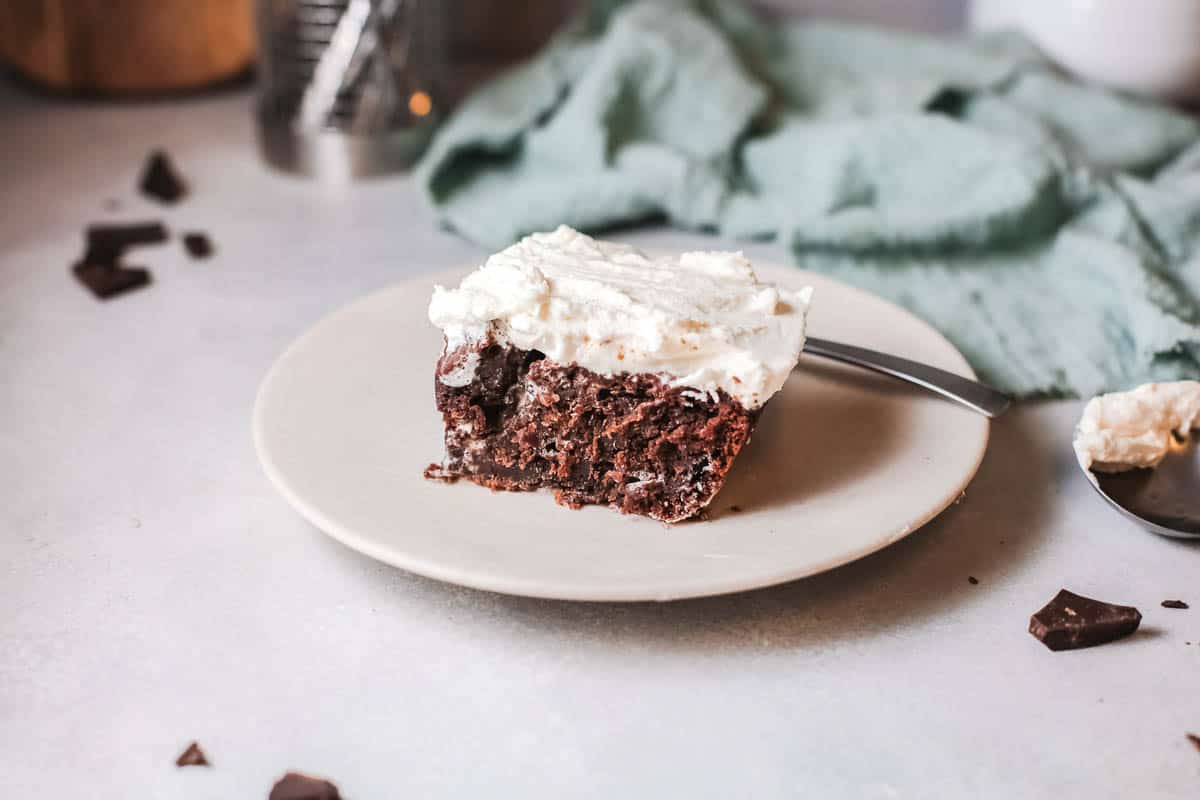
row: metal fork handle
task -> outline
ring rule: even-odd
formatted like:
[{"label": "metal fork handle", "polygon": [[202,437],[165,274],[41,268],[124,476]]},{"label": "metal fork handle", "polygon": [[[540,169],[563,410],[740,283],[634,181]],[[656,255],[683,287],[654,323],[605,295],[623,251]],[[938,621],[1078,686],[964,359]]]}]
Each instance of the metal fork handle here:
[{"label": "metal fork handle", "polygon": [[986,385],[934,367],[869,349],[811,337],[806,340],[804,349],[805,353],[853,365],[891,376],[919,386],[991,418],[997,417],[1010,407],[1012,401],[1009,396]]}]

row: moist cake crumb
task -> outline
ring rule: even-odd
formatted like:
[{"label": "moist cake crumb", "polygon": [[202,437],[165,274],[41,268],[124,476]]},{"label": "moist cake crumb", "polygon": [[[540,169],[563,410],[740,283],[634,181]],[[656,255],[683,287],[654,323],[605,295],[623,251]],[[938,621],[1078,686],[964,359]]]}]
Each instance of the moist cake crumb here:
[{"label": "moist cake crumb", "polygon": [[474,379],[464,386],[452,386],[435,379],[436,402],[445,422],[446,461],[426,468],[427,478],[450,482],[463,478],[495,490],[522,491],[551,488],[558,503],[573,508],[595,503],[673,523],[692,517],[714,498],[740,449],[749,441],[757,415],[725,395],[714,400],[693,398],[650,375],[602,376],[576,365],[552,364],[539,353],[490,342],[464,353],[452,349],[439,362],[437,375],[453,374],[461,360],[471,355],[479,356]]}]

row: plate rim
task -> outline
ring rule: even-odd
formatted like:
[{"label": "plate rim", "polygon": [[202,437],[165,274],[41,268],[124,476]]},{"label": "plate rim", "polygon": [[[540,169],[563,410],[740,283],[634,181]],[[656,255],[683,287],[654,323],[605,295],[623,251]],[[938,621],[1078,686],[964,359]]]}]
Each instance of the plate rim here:
[{"label": "plate rim", "polygon": [[[264,399],[275,376],[305,343],[333,319],[377,297],[414,284],[422,284],[467,271],[473,267],[460,266],[412,277],[363,294],[318,317],[276,357],[257,387],[251,418],[252,436],[256,456],[270,483],[299,515],[325,535],[347,547],[377,561],[423,577],[476,590],[537,599],[606,603],[665,602],[728,595],[776,586],[837,569],[885,549],[921,529],[957,501],[977,475],[990,443],[992,421],[985,418],[982,438],[971,465],[955,488],[918,518],[858,548],[822,560],[756,577],[752,582],[734,577],[725,583],[708,578],[695,587],[682,587],[677,591],[650,593],[621,589],[600,591],[594,588],[579,589],[544,581],[536,583],[503,575],[483,574],[383,546],[329,517],[294,491],[271,457],[264,437]],[[755,268],[786,269],[800,276],[813,275],[852,294],[862,294],[889,305],[936,337],[961,359],[967,377],[976,378],[974,370],[958,348],[924,319],[890,300],[827,275],[771,261],[759,261]]]}]

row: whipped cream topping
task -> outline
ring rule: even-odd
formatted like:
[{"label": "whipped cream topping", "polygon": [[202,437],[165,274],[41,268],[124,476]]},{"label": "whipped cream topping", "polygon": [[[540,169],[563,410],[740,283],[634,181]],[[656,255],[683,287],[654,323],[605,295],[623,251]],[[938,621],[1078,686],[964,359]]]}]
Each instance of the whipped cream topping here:
[{"label": "whipped cream topping", "polygon": [[553,232],[533,235],[490,257],[482,267],[465,278],[456,290],[436,286],[429,310],[430,320],[445,332],[449,349],[490,335],[522,349],[537,350],[558,363],[574,363],[600,374],[649,373],[659,375],[670,385],[687,387],[711,397],[720,389],[749,409],[760,407],[781,388],[797,362],[805,340],[805,321],[812,289],[791,290],[759,282],[750,262],[739,252],[694,252],[666,258],[652,258],[632,247],[598,241],[563,225]]},{"label": "whipped cream topping", "polygon": [[1145,384],[1131,391],[1102,395],[1094,398],[1087,404],[1076,430],[1074,448],[1079,462],[1085,469],[1100,472],[1119,472],[1137,468],[1151,468],[1157,466],[1173,446],[1175,437],[1186,438],[1191,430],[1200,427],[1200,382],[1194,381]]}]

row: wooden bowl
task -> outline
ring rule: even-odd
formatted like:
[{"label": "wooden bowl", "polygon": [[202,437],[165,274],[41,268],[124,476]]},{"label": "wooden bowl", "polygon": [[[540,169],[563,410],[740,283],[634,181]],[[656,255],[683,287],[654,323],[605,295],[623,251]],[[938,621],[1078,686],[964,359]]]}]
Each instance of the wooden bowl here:
[{"label": "wooden bowl", "polygon": [[253,0],[0,0],[0,57],[37,82],[62,90],[116,93],[146,93],[196,88],[230,78],[249,67],[254,58]]}]

